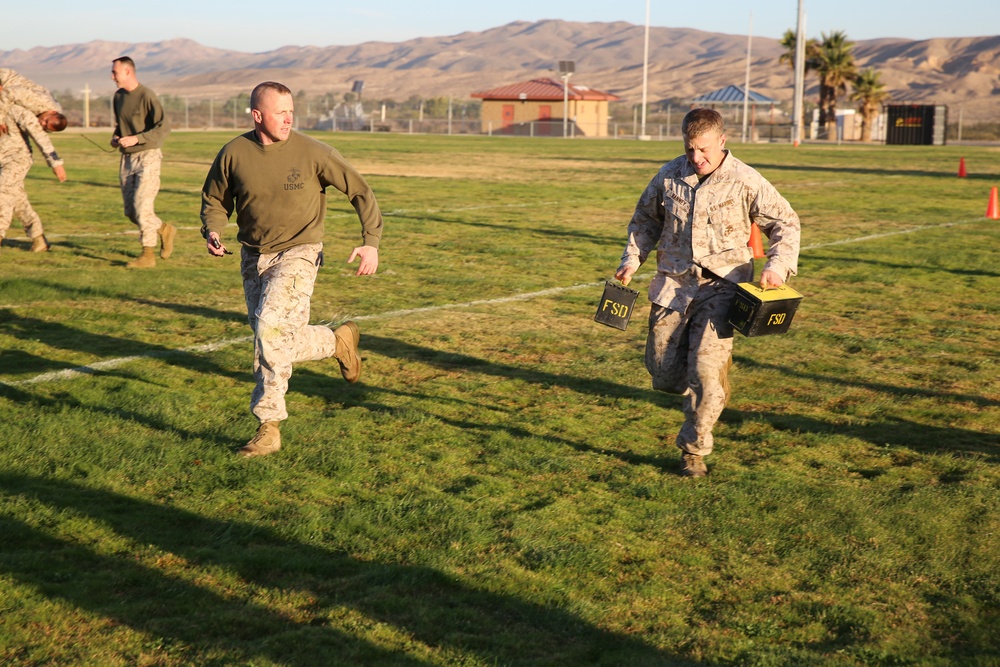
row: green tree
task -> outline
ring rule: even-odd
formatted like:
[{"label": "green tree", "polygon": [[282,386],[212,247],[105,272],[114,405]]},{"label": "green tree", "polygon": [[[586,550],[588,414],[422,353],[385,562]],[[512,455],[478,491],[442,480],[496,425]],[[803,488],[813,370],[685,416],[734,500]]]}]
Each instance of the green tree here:
[{"label": "green tree", "polygon": [[819,47],[818,61],[816,70],[820,80],[820,108],[819,123],[822,136],[830,137],[836,131],[836,108],[838,98],[846,92],[848,83],[853,82],[858,74],[853,53],[853,42],[849,42],[844,31],[834,31],[828,35],[824,32]]},{"label": "green tree", "polygon": [[850,100],[859,102],[859,111],[862,117],[862,141],[867,142],[871,141],[873,125],[883,103],[890,98],[890,94],[881,80],[880,73],[871,68],[867,68],[858,74],[853,82],[854,90],[850,96]]},{"label": "green tree", "polygon": [[[795,63],[797,40],[796,32],[788,28],[779,43],[786,50],[779,58],[779,63],[786,63],[794,72]],[[816,39],[807,39],[805,47],[805,65],[804,69],[806,73],[816,69],[819,59],[819,46]]]}]

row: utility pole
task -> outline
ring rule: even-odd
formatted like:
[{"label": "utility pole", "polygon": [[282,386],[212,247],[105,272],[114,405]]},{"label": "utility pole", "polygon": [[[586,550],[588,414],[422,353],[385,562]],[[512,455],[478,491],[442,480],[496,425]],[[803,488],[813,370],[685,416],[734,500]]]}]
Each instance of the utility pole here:
[{"label": "utility pole", "polygon": [[749,21],[747,47],[746,70],[744,92],[744,100],[742,129],[741,142],[746,143],[747,139],[748,113],[750,89],[751,48],[752,34],[752,10]]},{"label": "utility pole", "polygon": [[560,75],[563,81],[564,93],[563,118],[563,136],[565,139],[568,135],[568,80],[575,71],[575,61],[559,61],[559,67]]},{"label": "utility pole", "polygon": [[793,101],[793,124],[792,141],[794,146],[798,146],[801,142],[803,137],[802,127],[803,115],[804,78],[805,66],[805,18],[803,6],[803,0],[798,0],[798,13],[796,39],[794,96]]},{"label": "utility pole", "polygon": [[[90,127],[90,83],[83,84],[83,127]],[[959,138],[961,138],[961,130],[959,130]]]},{"label": "utility pole", "polygon": [[645,32],[644,37],[644,59],[643,68],[642,91],[641,128],[638,140],[649,140],[650,138],[646,132],[647,95],[648,81],[648,64],[649,42],[650,16],[650,0],[646,0]]}]

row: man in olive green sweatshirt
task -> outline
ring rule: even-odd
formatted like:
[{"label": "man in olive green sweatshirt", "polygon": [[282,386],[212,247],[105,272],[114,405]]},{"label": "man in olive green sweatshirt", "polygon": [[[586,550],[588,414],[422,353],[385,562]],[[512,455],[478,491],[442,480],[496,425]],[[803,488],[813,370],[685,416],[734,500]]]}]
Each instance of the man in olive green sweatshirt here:
[{"label": "man in olive green sweatshirt", "polygon": [[364,178],[334,148],[292,130],[294,108],[291,90],[278,82],[263,82],[252,91],[250,103],[255,129],[227,143],[216,157],[203,185],[201,214],[203,234],[209,254],[221,258],[227,251],[220,238],[234,211],[238,228],[237,239],[242,245],[241,268],[249,322],[254,334],[254,375],[256,383],[249,407],[260,423],[256,435],[238,452],[244,456],[259,456],[277,452],[281,444],[279,423],[288,417],[285,397],[294,362],[335,357],[347,382],[356,382],[360,375],[359,332],[355,322],[347,322],[333,330],[325,326],[309,325],[310,299],[321,262],[327,187],[334,187],[350,200],[362,224],[362,245],[355,247],[347,261],[361,260],[356,275],[373,275],[378,267],[378,248],[384,223],[374,194]]},{"label": "man in olive green sweatshirt", "polygon": [[112,78],[119,87],[112,99],[116,125],[110,146],[120,149],[121,155],[119,174],[125,214],[138,228],[142,254],[127,266],[131,268],[153,268],[156,264],[154,249],[159,238],[161,248],[160,257],[167,260],[172,253],[177,229],[172,225],[163,223],[155,213],[154,202],[160,187],[161,149],[170,129],[161,104],[153,91],[138,81],[133,60],[126,56],[113,60]]}]

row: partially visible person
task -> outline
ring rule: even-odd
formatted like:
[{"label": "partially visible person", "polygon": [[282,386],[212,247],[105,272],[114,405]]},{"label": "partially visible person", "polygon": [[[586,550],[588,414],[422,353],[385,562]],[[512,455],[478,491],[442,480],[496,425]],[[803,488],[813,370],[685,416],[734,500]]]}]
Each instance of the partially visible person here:
[{"label": "partially visible person", "polygon": [[[64,130],[67,125],[67,120],[60,105],[46,88],[12,69],[6,68],[0,68],[0,115],[6,115],[11,105],[18,105],[24,107],[36,116],[42,127],[48,132],[58,132]],[[6,124],[0,122],[0,133],[8,131]]]},{"label": "partially visible person", "polygon": [[64,166],[55,149],[36,117],[23,107],[14,104],[5,114],[0,114],[0,121],[7,125],[10,131],[0,136],[0,246],[14,217],[18,217],[32,242],[31,251],[44,252],[49,249],[41,220],[29,202],[24,184],[25,178],[32,165],[32,154],[28,140],[29,134],[42,150],[45,160],[61,183],[67,178]]},{"label": "partially visible person", "polygon": [[292,130],[294,107],[291,91],[281,83],[265,82],[255,87],[249,100],[255,129],[228,142],[218,154],[203,185],[201,219],[208,253],[219,258],[227,251],[220,238],[234,211],[238,228],[237,239],[242,245],[241,267],[248,317],[254,336],[253,372],[256,384],[249,405],[259,424],[256,434],[238,453],[250,457],[274,453],[281,447],[280,422],[288,418],[285,396],[294,363],[334,357],[348,383],[360,378],[359,331],[355,322],[347,322],[331,331],[327,326],[309,325],[311,297],[318,270],[322,264],[326,188],[333,187],[348,197],[361,221],[362,245],[355,247],[346,262],[361,259],[356,275],[371,275],[377,272],[383,221],[375,196],[365,179],[334,148]]},{"label": "partially visible person", "polygon": [[121,152],[119,175],[125,215],[138,227],[142,253],[137,259],[127,264],[128,268],[152,268],[156,266],[155,248],[159,239],[161,260],[169,258],[173,252],[176,230],[172,224],[162,222],[155,212],[155,198],[159,191],[163,144],[170,131],[169,123],[155,93],[138,81],[134,61],[126,55],[113,60],[112,78],[119,87],[113,98],[115,129],[110,144]]},{"label": "partially visible person", "polygon": [[688,477],[703,477],[708,471],[703,458],[713,452],[713,429],[729,399],[729,371],[732,364],[733,330],[727,319],[738,283],[754,280],[753,252],[747,247],[754,222],[771,241],[760,279],[761,288],[778,287],[796,272],[800,243],[800,220],[785,198],[758,172],[736,158],[725,146],[726,138],[722,116],[712,109],[693,109],[682,120],[685,154],[662,166],[641,195],[628,227],[628,241],[615,277],[626,284],[655,249],[658,269],[649,286],[650,311],[645,363],[655,389],[684,396],[685,420],[675,440],[682,453],[680,473]]}]

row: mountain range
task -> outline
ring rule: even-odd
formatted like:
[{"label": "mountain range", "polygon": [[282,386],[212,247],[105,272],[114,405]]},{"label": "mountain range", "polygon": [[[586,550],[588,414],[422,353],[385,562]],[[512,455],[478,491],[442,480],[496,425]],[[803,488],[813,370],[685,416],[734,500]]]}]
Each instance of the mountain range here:
[{"label": "mountain range", "polygon": [[[125,54],[135,59],[140,79],[161,94],[222,99],[249,91],[258,81],[275,80],[312,95],[349,92],[355,80],[365,81],[364,98],[404,100],[411,96],[469,98],[471,93],[538,77],[558,78],[557,63],[563,60],[575,61],[572,83],[616,94],[626,102],[641,102],[645,27],[624,22],[588,23],[545,20],[536,22],[515,22],[488,30],[441,37],[426,37],[395,43],[373,41],[349,46],[290,46],[259,53],[217,49],[184,39],[147,43],[101,41],[0,52],[0,66],[13,68],[55,91],[79,91],[86,85],[98,95],[108,95],[114,87],[110,79],[111,59]],[[894,102],[948,104],[953,118],[960,108],[967,123],[1000,119],[1000,36],[914,40],[891,38],[855,41],[854,52],[858,67],[879,70]],[[730,84],[742,86],[746,77],[748,37],[682,28],[650,27],[648,101],[685,100]],[[751,37],[750,89],[788,104],[792,100],[793,76],[789,66],[778,61],[784,50],[775,38]],[[807,73],[806,96],[814,100],[819,95],[816,77]]]}]

